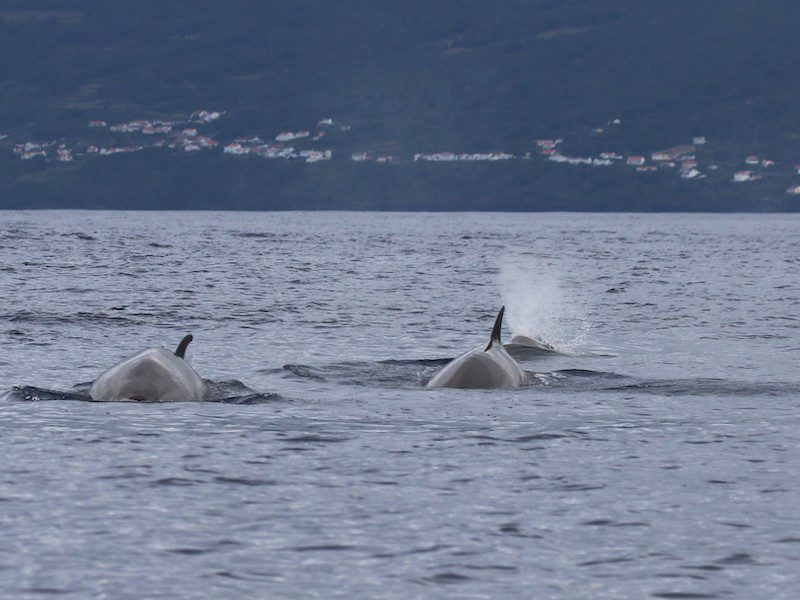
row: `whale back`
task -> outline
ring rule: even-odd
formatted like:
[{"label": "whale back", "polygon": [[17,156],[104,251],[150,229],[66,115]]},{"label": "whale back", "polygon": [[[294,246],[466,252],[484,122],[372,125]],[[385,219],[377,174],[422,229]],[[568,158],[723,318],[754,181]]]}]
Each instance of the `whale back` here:
[{"label": "whale back", "polygon": [[185,360],[162,348],[148,348],[122,361],[105,372],[90,387],[90,395],[93,400],[165,402],[201,400],[204,396],[206,387],[202,380]]},{"label": "whale back", "polygon": [[517,387],[523,383],[525,377],[524,372],[502,346],[496,346],[487,350],[480,347],[468,352],[448,363],[426,386],[431,388],[485,389]]},{"label": "whale back", "polygon": [[501,332],[504,310],[502,306],[496,318],[488,346],[476,348],[463,354],[449,363],[427,384],[427,388],[437,388],[484,389],[517,387],[523,383],[525,379],[524,372],[504,348],[501,339]]},{"label": "whale back", "polygon": [[525,335],[515,335],[503,345],[508,348],[512,348],[515,347],[528,349],[539,350],[552,353],[559,353],[552,345]]}]

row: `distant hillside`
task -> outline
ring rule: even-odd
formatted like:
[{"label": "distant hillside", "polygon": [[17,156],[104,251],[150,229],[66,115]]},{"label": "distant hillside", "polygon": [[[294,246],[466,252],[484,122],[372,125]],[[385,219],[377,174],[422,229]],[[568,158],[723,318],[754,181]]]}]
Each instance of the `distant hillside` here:
[{"label": "distant hillside", "polygon": [[[0,200],[0,207],[263,208],[316,208],[548,210],[797,210],[800,198],[785,191],[800,182],[794,166],[800,162],[800,79],[798,73],[800,3],[790,0],[755,3],[749,0],[646,2],[639,0],[524,0],[294,1],[220,0],[110,2],[98,0],[5,0],[0,8],[0,138]],[[168,153],[169,135],[163,147],[114,157],[88,153],[89,146],[151,143],[156,137],[123,138],[107,129],[88,128],[90,119],[115,124],[137,120],[176,121],[200,108],[225,112],[201,131],[218,144],[213,151]],[[689,181],[675,172],[638,172],[619,163],[607,168],[559,165],[540,154],[536,139],[564,139],[557,151],[567,157],[596,157],[603,152],[650,157],[655,150],[690,142],[699,135],[709,141],[697,150],[698,178]],[[314,148],[332,151],[332,159],[323,163],[224,155],[222,147],[245,135],[273,141],[278,132],[308,130],[315,136],[319,120],[329,117],[349,129],[322,138]],[[506,152],[514,161],[444,164],[413,161],[414,154],[447,152],[462,153]],[[41,139],[54,142],[44,156],[21,161],[21,144]],[[392,164],[356,163],[352,156],[394,156]],[[733,172],[748,169],[760,180],[734,183]],[[744,165],[747,155],[773,160],[774,167]],[[56,160],[58,143],[76,155],[71,163]]]}]

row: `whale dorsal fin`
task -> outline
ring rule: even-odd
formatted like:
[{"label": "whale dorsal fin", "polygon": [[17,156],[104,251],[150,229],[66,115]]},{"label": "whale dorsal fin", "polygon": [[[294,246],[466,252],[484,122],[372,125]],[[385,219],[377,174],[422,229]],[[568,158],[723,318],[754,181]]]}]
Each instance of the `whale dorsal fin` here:
[{"label": "whale dorsal fin", "polygon": [[185,358],[185,353],[189,344],[193,339],[193,335],[189,334],[182,339],[177,348],[174,354],[181,359]]},{"label": "whale dorsal fin", "polygon": [[492,332],[489,344],[486,348],[486,352],[490,349],[496,344],[502,344],[501,339],[501,332],[502,324],[505,308],[506,307],[502,306],[497,316]]}]

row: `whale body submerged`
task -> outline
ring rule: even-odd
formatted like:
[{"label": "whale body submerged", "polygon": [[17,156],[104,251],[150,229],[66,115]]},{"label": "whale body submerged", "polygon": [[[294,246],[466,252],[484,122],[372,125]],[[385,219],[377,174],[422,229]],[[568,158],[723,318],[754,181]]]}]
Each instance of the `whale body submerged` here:
[{"label": "whale body submerged", "polygon": [[520,386],[525,380],[525,373],[505,349],[500,338],[500,333],[504,312],[503,306],[498,313],[488,347],[482,346],[469,351],[450,362],[428,383],[426,387],[433,388],[488,389],[495,388],[511,388]]},{"label": "whale body submerged", "polygon": [[149,348],[125,359],[102,374],[93,383],[89,391],[91,399],[97,401],[129,401],[162,402],[195,401],[203,399],[208,389],[204,382],[184,359],[186,347],[193,339],[191,335],[186,335],[174,353],[162,348]]},{"label": "whale body submerged", "polygon": [[513,347],[540,350],[544,352],[549,352],[558,353],[558,351],[550,344],[525,335],[514,335],[508,342],[504,344],[506,348]]}]

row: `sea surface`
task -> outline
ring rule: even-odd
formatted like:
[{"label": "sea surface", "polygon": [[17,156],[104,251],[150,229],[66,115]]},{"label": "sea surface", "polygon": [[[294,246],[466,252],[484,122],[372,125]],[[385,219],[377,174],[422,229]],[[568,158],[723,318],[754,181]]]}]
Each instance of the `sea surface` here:
[{"label": "sea surface", "polygon": [[[775,215],[0,212],[0,598],[746,598],[800,598],[800,215]],[[212,401],[161,404],[89,402],[86,384],[118,361],[148,346],[174,348],[187,332],[195,335],[186,359],[218,392]],[[426,390],[423,385],[453,356],[487,342],[494,318],[503,303],[507,309],[504,339],[523,333],[553,345],[557,352],[512,351],[528,374],[526,386],[511,390]]]}]

